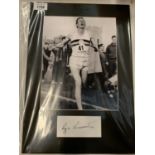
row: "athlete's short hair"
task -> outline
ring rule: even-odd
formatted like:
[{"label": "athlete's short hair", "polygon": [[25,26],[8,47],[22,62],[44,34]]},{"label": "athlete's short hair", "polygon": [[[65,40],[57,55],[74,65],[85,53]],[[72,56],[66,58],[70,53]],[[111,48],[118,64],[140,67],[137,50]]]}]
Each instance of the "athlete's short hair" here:
[{"label": "athlete's short hair", "polygon": [[84,21],[84,18],[82,17],[78,17],[76,20],[76,26],[78,23],[79,19],[83,19]]}]

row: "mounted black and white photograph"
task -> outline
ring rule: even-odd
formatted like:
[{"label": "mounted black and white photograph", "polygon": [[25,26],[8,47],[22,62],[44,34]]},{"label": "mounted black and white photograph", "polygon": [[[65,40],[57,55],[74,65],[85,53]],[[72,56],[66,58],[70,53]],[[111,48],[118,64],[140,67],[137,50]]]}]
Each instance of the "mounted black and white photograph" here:
[{"label": "mounted black and white photograph", "polygon": [[74,16],[45,16],[43,26],[43,37],[42,42],[43,46],[42,53],[42,71],[41,94],[41,98],[40,100],[42,109],[55,110],[88,110],[111,111],[119,111],[119,101],[118,103],[119,95],[118,87],[117,54],[117,46],[116,23],[116,18],[112,17],[86,17],[82,16],[78,17]]},{"label": "mounted black and white photograph", "polygon": [[[130,14],[130,5],[105,4],[73,3],[59,3],[30,2],[28,7],[30,10],[27,20],[27,27],[24,31],[25,36],[23,40],[26,47],[23,56],[25,60],[25,67],[24,73],[25,85],[20,85],[23,87],[22,108],[22,140],[21,149],[22,153],[35,154],[105,154],[130,154],[135,152],[134,99],[134,95],[132,62],[132,48]],[[23,15],[26,14],[24,9]]]},{"label": "mounted black and white photograph", "polygon": [[117,47],[116,24],[116,19],[114,18],[79,17],[45,16],[44,20],[43,33],[43,47],[42,72],[41,95],[41,100],[42,108],[47,108],[51,110],[67,109],[88,110],[118,110],[119,104],[117,101],[118,99],[118,88],[117,65]]}]

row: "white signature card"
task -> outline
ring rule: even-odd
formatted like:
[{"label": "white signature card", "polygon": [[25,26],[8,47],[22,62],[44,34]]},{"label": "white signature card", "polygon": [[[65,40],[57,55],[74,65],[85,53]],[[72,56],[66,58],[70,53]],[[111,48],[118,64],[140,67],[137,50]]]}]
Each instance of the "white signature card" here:
[{"label": "white signature card", "polygon": [[101,138],[101,117],[99,116],[57,116],[57,137],[80,137],[85,137],[89,138],[94,137]]}]

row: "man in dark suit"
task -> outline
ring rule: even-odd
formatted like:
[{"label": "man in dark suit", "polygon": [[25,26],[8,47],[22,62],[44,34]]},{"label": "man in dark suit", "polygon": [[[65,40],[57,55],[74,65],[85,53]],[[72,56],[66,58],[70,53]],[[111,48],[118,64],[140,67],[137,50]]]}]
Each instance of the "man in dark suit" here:
[{"label": "man in dark suit", "polygon": [[115,74],[116,74],[117,65],[116,61],[117,55],[116,51],[117,53],[116,47],[117,49],[117,39],[115,35],[113,35],[112,38],[112,43],[111,44],[107,46],[106,53],[107,59],[109,64],[108,65],[108,70],[109,76],[108,74],[109,78],[113,76]]}]

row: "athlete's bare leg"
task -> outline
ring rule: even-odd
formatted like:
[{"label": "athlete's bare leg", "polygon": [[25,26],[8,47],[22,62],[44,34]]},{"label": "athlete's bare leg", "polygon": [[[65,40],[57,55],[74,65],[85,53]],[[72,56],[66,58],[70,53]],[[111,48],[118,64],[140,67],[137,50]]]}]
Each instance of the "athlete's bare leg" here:
[{"label": "athlete's bare leg", "polygon": [[79,110],[82,110],[81,95],[81,80],[80,73],[80,69],[72,67],[70,67],[73,77],[75,81],[75,96],[77,104]]},{"label": "athlete's bare leg", "polygon": [[82,83],[85,88],[88,72],[86,69],[87,68],[83,68],[81,71]]}]

